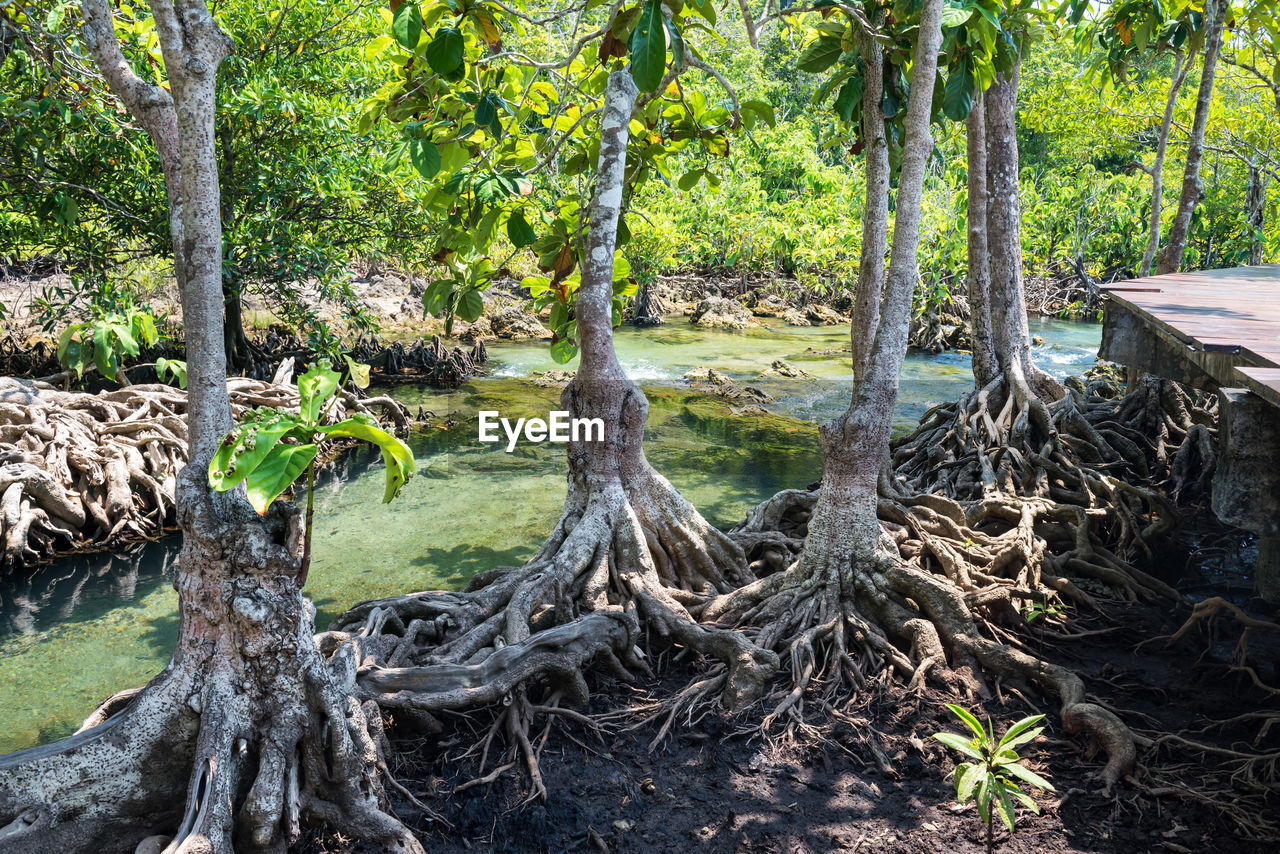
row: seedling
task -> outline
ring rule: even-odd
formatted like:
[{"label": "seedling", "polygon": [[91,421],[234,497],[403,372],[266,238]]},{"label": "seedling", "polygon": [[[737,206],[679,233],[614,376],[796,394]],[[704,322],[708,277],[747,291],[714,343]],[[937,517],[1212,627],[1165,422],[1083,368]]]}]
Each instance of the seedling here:
[{"label": "seedling", "polygon": [[936,733],[933,738],[974,761],[960,763],[954,771],[957,802],[963,804],[975,802],[980,817],[986,826],[986,849],[989,854],[994,851],[993,805],[1011,835],[1015,832],[1015,800],[1038,814],[1040,809],[1031,798],[1016,785],[1015,778],[1039,789],[1055,791],[1051,783],[1025,766],[1014,748],[1034,740],[1044,729],[1036,725],[1044,719],[1043,715],[1027,717],[1012,725],[998,741],[990,718],[985,726],[966,709],[947,703],[947,708],[965,723],[973,734],[972,738],[956,733]]}]

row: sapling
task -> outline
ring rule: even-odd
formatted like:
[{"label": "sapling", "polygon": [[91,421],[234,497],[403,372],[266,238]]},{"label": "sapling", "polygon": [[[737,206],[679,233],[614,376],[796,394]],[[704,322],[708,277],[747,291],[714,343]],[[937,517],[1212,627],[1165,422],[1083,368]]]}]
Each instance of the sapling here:
[{"label": "sapling", "polygon": [[974,737],[953,733],[936,733],[932,738],[975,761],[959,763],[954,771],[957,801],[961,804],[975,802],[980,817],[986,826],[986,851],[990,854],[994,849],[993,805],[1011,835],[1015,832],[1014,800],[1021,803],[1035,813],[1039,813],[1038,805],[1015,784],[1015,778],[1039,789],[1055,791],[1051,783],[1025,766],[1014,748],[1034,740],[1044,729],[1038,725],[1045,715],[1026,717],[1011,726],[997,742],[995,729],[989,718],[986,727],[968,711],[956,705],[946,704],[948,708],[968,726]]},{"label": "sapling", "polygon": [[[369,414],[358,413],[332,424],[323,423],[341,385],[341,375],[328,366],[316,364],[298,379],[299,412],[295,414],[270,408],[257,408],[245,414],[240,424],[223,438],[209,466],[209,483],[216,491],[225,492],[244,482],[249,501],[260,515],[265,515],[270,505],[305,473],[307,478],[307,498],[302,566],[299,584],[304,584],[310,564],[316,458],[323,442],[346,438],[367,442],[379,447],[387,470],[383,502],[391,502],[414,472],[415,460],[407,445],[381,428]],[[360,387],[368,386],[368,367],[346,358],[348,377]]]}]

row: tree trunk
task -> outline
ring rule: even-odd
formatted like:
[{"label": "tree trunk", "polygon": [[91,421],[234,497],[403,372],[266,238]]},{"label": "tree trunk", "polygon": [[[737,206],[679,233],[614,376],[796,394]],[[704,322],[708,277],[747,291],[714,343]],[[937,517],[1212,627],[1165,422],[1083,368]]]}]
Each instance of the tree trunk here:
[{"label": "tree trunk", "polygon": [[1145,277],[1151,275],[1151,269],[1159,244],[1163,189],[1163,170],[1167,146],[1178,98],[1195,55],[1194,49],[1184,55],[1180,50],[1176,53],[1174,71],[1160,128],[1154,160],[1149,172],[1152,183],[1152,188],[1148,243],[1139,267],[1139,277]]},{"label": "tree trunk", "polygon": [[966,124],[966,145],[968,178],[967,239],[968,276],[967,293],[970,309],[972,363],[976,387],[983,388],[999,376],[999,362],[996,355],[991,315],[991,281],[987,226],[987,171],[986,110],[983,93],[977,90]]},{"label": "tree trunk", "polygon": [[[0,758],[0,852],[126,852],[151,834],[165,837],[169,854],[232,851],[255,852],[281,852],[297,837],[301,820],[326,822],[367,839],[415,853],[423,850],[404,825],[380,809],[380,719],[376,710],[353,701],[356,658],[348,646],[326,663],[314,642],[313,610],[301,593],[299,579],[303,531],[297,508],[276,505],[264,520],[256,516],[241,493],[216,494],[209,488],[207,469],[222,436],[232,427],[224,353],[219,198],[213,131],[217,69],[232,47],[201,0],[150,0],[172,94],[169,119],[149,118],[162,160],[169,159],[172,129],[176,128],[180,183],[178,212],[171,211],[182,235],[175,265],[180,285],[187,353],[189,465],[178,476],[177,513],[184,539],[174,583],[179,599],[179,637],[169,666],[143,689],[108,700],[72,739]],[[119,57],[108,6],[101,0],[85,0],[86,35],[99,62]],[[105,73],[113,86],[135,94],[140,86],[121,62]]]},{"label": "tree trunk", "polygon": [[[531,776],[535,795],[545,795],[527,730],[536,709],[561,702],[582,703],[588,699],[584,671],[593,660],[602,660],[622,677],[646,667],[634,654],[640,626],[719,662],[717,673],[693,686],[686,697],[718,694],[733,708],[757,698],[779,663],[775,654],[752,644],[743,634],[696,621],[708,599],[755,580],[739,545],[713,527],[647,461],[642,446],[648,403],[641,389],[625,375],[613,348],[611,307],[617,222],[622,208],[629,120],[637,92],[629,72],[612,72],[606,88],[596,189],[590,207],[580,287],[575,305],[581,363],[561,402],[575,418],[600,419],[604,434],[568,442],[569,487],[562,516],[536,556],[522,568],[500,568],[479,574],[464,593],[426,593],[362,603],[338,619],[332,638],[356,634],[364,656],[379,662],[360,675],[361,696],[417,714],[488,704],[510,697],[494,726],[507,729]],[[417,636],[428,635],[435,643],[420,648]],[[537,705],[527,698],[537,691],[545,698]]]},{"label": "tree trunk", "polygon": [[1159,257],[1157,272],[1163,274],[1177,272],[1180,268],[1187,241],[1192,214],[1203,196],[1203,182],[1199,171],[1204,149],[1204,136],[1211,105],[1216,69],[1222,44],[1225,21],[1230,9],[1230,0],[1210,0],[1206,4],[1205,25],[1207,36],[1202,71],[1192,129],[1190,133],[1183,180],[1178,208],[1171,226],[1166,245]]},{"label": "tree trunk", "polygon": [[855,382],[865,374],[878,322],[883,288],[888,221],[890,170],[884,117],[881,103],[883,86],[883,52],[878,42],[864,34],[861,38],[864,64],[864,82],[862,126],[866,180],[866,191],[862,222],[862,243],[858,282],[852,314],[851,331],[852,362]]},{"label": "tree trunk", "polygon": [[1269,176],[1256,166],[1250,165],[1248,171],[1248,178],[1245,207],[1248,226],[1250,230],[1249,256],[1248,265],[1255,266],[1263,264],[1264,234],[1266,199],[1266,192]]}]

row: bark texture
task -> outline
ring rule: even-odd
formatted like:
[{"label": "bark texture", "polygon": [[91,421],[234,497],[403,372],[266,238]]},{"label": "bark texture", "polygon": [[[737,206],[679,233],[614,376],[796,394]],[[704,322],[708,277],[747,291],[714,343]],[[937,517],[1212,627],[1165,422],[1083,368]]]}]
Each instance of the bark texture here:
[{"label": "bark texture", "polygon": [[1193,123],[1189,136],[1182,186],[1177,210],[1164,248],[1160,254],[1157,269],[1158,274],[1176,273],[1180,268],[1188,237],[1192,214],[1203,196],[1203,181],[1199,171],[1204,149],[1204,136],[1211,105],[1217,65],[1222,45],[1225,22],[1230,10],[1230,0],[1207,0],[1205,11],[1206,44]]},{"label": "bark texture", "polygon": [[970,330],[973,372],[978,386],[984,386],[994,380],[999,374],[991,315],[991,279],[988,246],[987,215],[988,206],[987,179],[986,105],[983,93],[979,90],[975,95],[970,113],[966,119],[966,147],[968,179],[967,186],[967,250],[968,272],[967,295],[970,308]]},{"label": "bark texture", "polygon": [[866,192],[862,221],[862,253],[860,258],[858,283],[852,312],[851,341],[855,381],[865,374],[879,319],[880,304],[883,293],[888,223],[890,169],[884,116],[881,103],[883,91],[883,51],[878,42],[864,33],[860,35],[864,67],[864,84],[862,126],[866,180]]}]

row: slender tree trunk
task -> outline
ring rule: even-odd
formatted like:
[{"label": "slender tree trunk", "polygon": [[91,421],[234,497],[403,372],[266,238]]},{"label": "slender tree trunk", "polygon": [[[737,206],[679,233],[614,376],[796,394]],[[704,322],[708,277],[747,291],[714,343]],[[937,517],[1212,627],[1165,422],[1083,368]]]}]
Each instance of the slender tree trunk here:
[{"label": "slender tree trunk", "polygon": [[862,241],[858,283],[852,315],[851,332],[852,363],[855,382],[865,374],[878,322],[883,289],[887,238],[890,171],[884,116],[881,103],[883,86],[883,52],[878,42],[864,35],[862,39],[862,53],[864,61],[864,83],[862,125],[866,181],[865,200],[862,221]]},{"label": "slender tree trunk", "polygon": [[[822,424],[820,431],[825,463],[821,491],[809,525],[802,561],[832,566],[845,574],[854,555],[873,555],[878,549],[880,530],[876,515],[878,478],[888,454],[891,417],[897,398],[898,380],[905,358],[913,294],[918,280],[917,256],[924,177],[933,142],[929,127],[932,103],[926,96],[910,99],[905,120],[904,151],[900,170],[892,247],[878,323],[874,328],[856,330],[853,340],[874,338],[862,375],[855,383],[850,407],[840,418]],[[926,0],[921,12],[921,24],[911,76],[912,92],[932,92],[941,37],[941,0]],[[868,211],[876,216],[881,208],[868,203]]]},{"label": "slender tree trunk", "polygon": [[1248,171],[1248,178],[1245,206],[1248,226],[1251,232],[1248,264],[1254,266],[1263,264],[1263,230],[1265,223],[1266,193],[1269,176],[1256,166],[1250,165]]},{"label": "slender tree trunk", "polygon": [[1203,195],[1203,182],[1200,171],[1204,148],[1204,136],[1210,111],[1217,64],[1222,44],[1225,21],[1230,9],[1230,0],[1207,0],[1205,25],[1207,34],[1205,52],[1193,124],[1190,134],[1179,203],[1164,250],[1160,253],[1157,269],[1158,274],[1176,273],[1181,265],[1188,237],[1192,215]]},{"label": "slender tree trunk", "polygon": [[999,376],[1000,368],[995,349],[991,315],[991,281],[987,226],[987,170],[986,111],[984,95],[978,90],[975,94],[970,113],[966,120],[967,186],[968,198],[967,225],[968,293],[973,371],[977,388],[984,388]]},{"label": "slender tree trunk", "polygon": [[1151,206],[1148,243],[1139,267],[1139,276],[1145,277],[1150,275],[1153,261],[1159,246],[1163,188],[1163,170],[1167,146],[1178,98],[1195,55],[1195,49],[1185,54],[1181,50],[1176,53],[1174,71],[1160,128],[1154,160],[1149,172],[1152,184]]},{"label": "slender tree trunk", "polygon": [[178,475],[177,514],[184,538],[174,582],[179,602],[178,639],[169,666],[141,691],[124,692],[106,702],[75,737],[0,758],[0,853],[129,852],[150,834],[162,838],[169,854],[231,851],[233,831],[240,852],[279,852],[297,838],[301,821],[327,822],[350,833],[416,854],[423,849],[404,826],[379,808],[381,790],[378,712],[353,700],[356,660],[350,646],[326,662],[314,642],[313,609],[300,592],[302,525],[296,508],[277,505],[261,520],[240,492],[215,494],[208,485],[208,464],[232,421],[224,354],[219,191],[213,134],[217,70],[232,48],[201,0],[149,0],[172,94],[171,102],[144,88],[120,58],[109,7],[103,0],[84,0],[86,39],[125,106],[140,108],[164,163],[172,159],[175,130],[178,165],[165,174],[180,177],[173,216],[181,236],[175,266],[181,290],[188,373],[187,436],[190,462]]},{"label": "slender tree trunk", "polygon": [[1031,345],[1023,276],[1019,187],[1019,156],[1016,133],[1017,100],[1020,72],[1020,59],[1008,76],[1000,75],[985,95],[988,188],[987,240],[990,259],[990,310],[995,354],[1002,374],[1012,382],[1015,393],[1022,397],[1027,391],[1051,400],[1061,396],[1061,389],[1056,382],[1035,367],[1031,360]]}]

